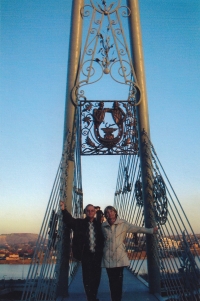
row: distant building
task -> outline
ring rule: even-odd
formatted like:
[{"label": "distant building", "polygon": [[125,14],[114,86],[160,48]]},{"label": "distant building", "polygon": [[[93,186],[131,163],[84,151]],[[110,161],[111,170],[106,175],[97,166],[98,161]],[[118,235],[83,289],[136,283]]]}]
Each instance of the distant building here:
[{"label": "distant building", "polygon": [[165,249],[168,250],[177,250],[179,248],[180,242],[166,237],[165,237],[162,239],[161,240],[159,244],[160,247]]},{"label": "distant building", "polygon": [[10,261],[13,260],[19,260],[19,254],[10,254],[7,258],[6,256],[6,260]]},{"label": "distant building", "polygon": [[197,243],[193,243],[191,247],[194,249],[198,249],[199,248],[199,244]]}]

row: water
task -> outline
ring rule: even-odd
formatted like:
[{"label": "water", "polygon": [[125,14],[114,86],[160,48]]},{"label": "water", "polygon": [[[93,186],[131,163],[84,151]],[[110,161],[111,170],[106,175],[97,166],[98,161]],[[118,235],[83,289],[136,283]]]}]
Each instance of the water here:
[{"label": "water", "polygon": [[29,265],[23,264],[25,265],[19,264],[0,264],[0,279],[26,279],[30,265]]},{"label": "water", "polygon": [[[0,280],[5,278],[6,279],[26,279],[29,269],[30,265],[26,264],[0,264]],[[137,264],[137,266],[136,270],[140,267],[140,273],[147,273],[147,261],[145,260],[138,260],[137,263],[134,261],[134,269],[136,265]],[[173,258],[169,259],[172,260],[179,266],[178,258]],[[199,268],[200,268],[200,262],[198,258],[199,257],[196,257],[195,260]],[[166,260],[168,259],[164,259],[164,261]]]},{"label": "water", "polygon": [[[173,258],[166,258],[162,259],[162,263],[165,268],[165,272],[173,273],[178,271],[178,267],[179,269],[181,266],[180,262],[180,258],[175,257]],[[137,273],[139,268],[139,274],[143,274],[147,273],[147,260],[132,260],[130,266],[132,271],[133,270]],[[195,261],[199,269],[200,269],[200,262],[199,257],[195,257]]]}]

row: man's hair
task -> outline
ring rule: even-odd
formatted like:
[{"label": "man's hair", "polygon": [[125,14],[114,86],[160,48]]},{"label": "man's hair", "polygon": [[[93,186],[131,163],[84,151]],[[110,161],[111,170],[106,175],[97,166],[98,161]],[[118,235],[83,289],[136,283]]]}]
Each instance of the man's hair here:
[{"label": "man's hair", "polygon": [[95,208],[94,205],[90,204],[89,204],[85,207],[84,212],[86,215],[86,211],[89,206],[90,206],[94,207],[95,210]]},{"label": "man's hair", "polygon": [[112,206],[107,206],[104,210],[104,215],[107,219],[107,210],[111,210],[115,212],[116,218],[118,215],[117,210]]}]

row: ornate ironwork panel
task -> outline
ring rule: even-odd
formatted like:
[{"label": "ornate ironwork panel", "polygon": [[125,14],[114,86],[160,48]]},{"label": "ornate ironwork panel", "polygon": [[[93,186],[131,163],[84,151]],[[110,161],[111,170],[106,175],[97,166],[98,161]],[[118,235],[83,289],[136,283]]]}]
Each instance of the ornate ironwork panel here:
[{"label": "ornate ironwork panel", "polygon": [[[71,92],[71,99],[74,105],[80,107],[81,147],[81,155],[110,155],[129,154],[134,155],[138,154],[136,107],[140,102],[140,89],[138,85],[124,29],[124,23],[127,23],[132,11],[126,6],[122,6],[120,0],[112,1],[100,0],[96,2],[92,0],[88,0],[87,4],[80,10],[84,21],[85,31],[84,40],[82,46],[82,52],[75,85]],[[99,87],[97,83],[101,80],[104,75],[110,80],[108,81],[114,82],[127,88],[123,100],[116,99],[116,95],[107,97],[107,91],[102,88],[96,89],[103,94],[98,97],[102,100],[95,99],[96,92],[95,87]],[[91,93],[91,84],[97,84],[97,86],[93,85],[93,89]]]},{"label": "ornate ironwork panel", "polygon": [[105,155],[110,154],[114,155],[125,154],[138,154],[138,143],[137,122],[135,108],[132,104],[126,101],[90,101],[86,102],[82,102],[80,109],[81,131],[81,155]]},{"label": "ornate ironwork panel", "polygon": [[135,183],[135,187],[134,189],[136,200],[138,206],[143,206],[143,201],[142,186],[142,182],[138,179]]},{"label": "ornate ironwork panel", "polygon": [[112,77],[111,79],[120,84],[127,85],[129,88],[128,100],[132,102],[136,105],[138,105],[140,101],[140,92],[135,73],[127,41],[122,23],[122,19],[127,21],[131,13],[129,8],[121,5],[121,1],[119,0],[113,2],[109,1],[100,0],[96,2],[90,0],[89,3],[82,8],[81,13],[84,20],[84,24],[89,24],[86,28],[87,31],[87,35],[83,43],[84,45],[79,67],[76,84],[72,92],[72,100],[75,105],[80,105],[80,101],[84,100],[88,100],[87,92],[84,90],[87,85],[93,84],[101,80],[104,75]]},{"label": "ornate ironwork panel", "polygon": [[[154,200],[153,201],[155,218],[157,223],[161,225],[163,225],[166,223],[168,215],[168,201],[166,193],[166,189],[164,181],[161,175],[158,175],[153,167],[153,172],[154,170],[155,174],[153,177],[154,181],[153,182],[153,196]],[[135,187],[134,189],[136,200],[138,206],[143,206],[143,195],[142,184],[141,179],[137,179],[135,183]],[[153,162],[155,163],[154,159]]]},{"label": "ornate ironwork panel", "polygon": [[181,267],[179,268],[179,272],[183,280],[185,292],[188,292],[192,297],[193,295],[193,300],[200,300],[195,297],[199,296],[200,280],[200,270],[190,249],[185,232],[183,232],[182,235],[182,246],[183,250],[181,258]]},{"label": "ornate ironwork panel", "polygon": [[155,177],[154,175],[153,192],[154,198],[154,202],[155,216],[157,223],[164,224],[166,223],[168,212],[168,200],[166,194],[166,189],[165,184],[161,175],[156,175]]},{"label": "ornate ironwork panel", "polygon": [[129,178],[128,167],[125,167],[124,170],[125,176],[125,180],[123,189],[122,193],[124,193],[131,192],[132,188],[132,184],[129,180]]},{"label": "ornate ironwork panel", "polygon": [[125,194],[129,192],[129,194],[132,190],[132,184],[129,180],[128,166],[127,165],[124,169],[124,176],[123,181],[124,181],[123,185],[123,189],[121,188],[117,190],[116,189],[115,196],[122,194],[120,193]]}]

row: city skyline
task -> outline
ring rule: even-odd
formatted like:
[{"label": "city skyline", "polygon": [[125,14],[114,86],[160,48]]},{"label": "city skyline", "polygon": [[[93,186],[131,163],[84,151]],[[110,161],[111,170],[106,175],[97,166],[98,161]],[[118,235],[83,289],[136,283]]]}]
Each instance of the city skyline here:
[{"label": "city skyline", "polygon": [[[39,233],[53,183],[61,156],[62,148],[66,82],[71,6],[72,1],[31,1],[20,1],[14,0],[10,2],[3,0],[1,4],[1,117],[1,147],[0,151],[1,163],[1,170],[0,174],[1,188],[0,196],[2,209],[0,215],[1,224],[0,234],[22,232]],[[199,89],[200,69],[200,22],[199,18],[200,8],[199,1],[178,1],[153,1],[149,2],[139,1],[149,111],[151,139],[168,176],[195,232],[200,233],[199,221],[200,187],[199,188],[200,172],[198,168],[200,161],[198,153],[200,148],[198,130],[200,126],[199,109],[200,93]],[[84,204],[93,203],[103,208],[107,205],[113,204],[117,175],[119,156],[94,156],[82,158]]]}]

